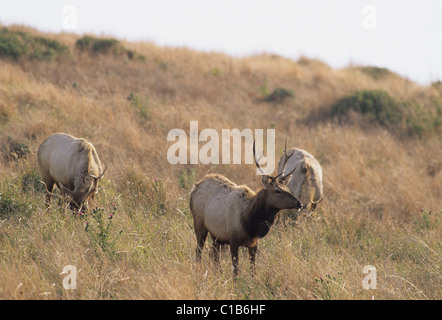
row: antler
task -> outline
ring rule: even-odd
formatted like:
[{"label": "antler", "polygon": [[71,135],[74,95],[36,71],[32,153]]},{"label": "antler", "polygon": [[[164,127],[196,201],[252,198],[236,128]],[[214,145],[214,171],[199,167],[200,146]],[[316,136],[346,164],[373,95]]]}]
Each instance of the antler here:
[{"label": "antler", "polygon": [[44,184],[46,183],[42,181],[38,181],[43,184],[45,188],[45,192],[49,195],[57,199],[61,199],[64,198],[60,195],[49,192],[46,184]]},{"label": "antler", "polygon": [[106,166],[102,173],[98,176],[98,177],[94,175],[89,175],[93,178],[99,180],[102,178],[108,167],[109,166]]},{"label": "antler", "polygon": [[[88,175],[91,177],[95,179],[96,180],[96,184],[97,184],[100,179],[101,181],[101,179],[106,171],[108,167],[109,166],[106,166],[102,173],[97,177],[98,176],[92,175]],[[84,200],[88,198],[90,194],[96,191],[97,190],[96,185],[94,186],[94,187],[90,189],[86,196],[85,195]]]},{"label": "antler", "polygon": [[90,189],[88,193],[87,192],[86,196],[83,197],[83,201],[85,201],[89,196],[89,195],[97,190],[97,189],[94,185],[94,187]]},{"label": "antler", "polygon": [[283,168],[280,174],[278,174],[275,178],[275,179],[281,176],[281,180],[284,180],[288,178],[296,169],[296,167],[289,173],[285,175],[285,170],[289,159],[293,156],[294,152],[294,150],[290,155],[290,157],[287,153],[287,139],[286,137],[284,149],[284,157]]},{"label": "antler", "polygon": [[265,173],[259,164],[259,160],[263,157],[262,156],[258,159],[256,159],[255,140],[253,143],[253,154],[255,162],[255,163],[257,167],[263,175],[265,175],[271,179],[273,181],[274,181],[279,178],[283,181],[287,179],[296,169],[296,167],[289,173],[285,176],[285,169],[288,161],[294,154],[294,150],[289,156],[287,153],[287,138],[286,138],[284,150],[284,159],[283,168],[281,173],[274,177],[265,174]]},{"label": "antler", "polygon": [[260,171],[262,174],[267,176],[259,164],[259,160],[262,158],[262,154],[261,156],[257,161],[256,157],[255,144],[255,139],[253,142],[253,154],[255,163],[257,167]]}]

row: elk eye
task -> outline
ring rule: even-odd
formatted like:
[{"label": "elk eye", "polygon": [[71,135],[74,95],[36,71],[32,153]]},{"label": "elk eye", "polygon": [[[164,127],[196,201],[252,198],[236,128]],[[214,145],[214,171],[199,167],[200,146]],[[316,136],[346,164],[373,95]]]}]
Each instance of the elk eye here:
[{"label": "elk eye", "polygon": [[282,191],[278,189],[275,189],[275,193],[279,195],[283,194],[282,193]]}]

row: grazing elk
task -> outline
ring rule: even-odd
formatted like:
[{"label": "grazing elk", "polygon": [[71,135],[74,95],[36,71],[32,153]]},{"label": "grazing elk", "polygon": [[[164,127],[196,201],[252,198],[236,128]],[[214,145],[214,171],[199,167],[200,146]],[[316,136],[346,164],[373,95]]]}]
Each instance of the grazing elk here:
[{"label": "grazing elk", "polygon": [[[46,206],[49,207],[51,196],[55,198],[62,199],[67,195],[70,199],[70,205],[71,209],[82,209],[83,205],[87,208],[87,200],[90,195],[93,198],[98,189],[98,185],[106,170],[103,171],[102,166],[97,153],[93,145],[84,139],[74,137],[64,133],[55,133],[48,137],[39,147],[37,154],[39,169],[46,192]],[[61,191],[61,196],[53,193],[52,192],[55,183]]]},{"label": "grazing elk", "polygon": [[[287,163],[284,157],[281,157],[278,168],[278,174],[286,170],[295,170],[291,179],[287,186],[295,197],[299,199],[304,205],[303,209],[311,211],[314,211],[318,203],[323,199],[322,169],[318,161],[308,152],[304,150],[296,148],[291,148],[292,155]],[[287,139],[285,145],[285,151],[287,148]]]},{"label": "grazing elk", "polygon": [[[292,195],[286,185],[293,171],[286,175],[283,172],[273,177],[265,174],[260,166],[255,154],[255,143],[253,143],[253,153],[256,166],[263,173],[262,178],[263,188],[255,192],[245,185],[237,185],[222,175],[212,174],[207,175],[193,187],[190,196],[190,207],[194,222],[194,226],[197,239],[196,258],[197,262],[201,262],[201,256],[208,232],[213,237],[213,258],[218,265],[220,246],[224,244],[229,244],[231,253],[234,277],[238,275],[238,250],[240,246],[248,247],[252,273],[254,273],[255,257],[258,247],[256,242],[267,234],[277,218],[278,212],[282,209],[299,209],[303,206],[300,201]],[[286,163],[290,157],[285,152],[284,156]]]}]

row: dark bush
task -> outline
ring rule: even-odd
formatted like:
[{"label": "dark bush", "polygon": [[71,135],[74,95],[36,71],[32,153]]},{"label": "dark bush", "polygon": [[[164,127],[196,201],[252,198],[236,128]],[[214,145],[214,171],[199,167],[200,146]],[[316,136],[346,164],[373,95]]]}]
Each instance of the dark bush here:
[{"label": "dark bush", "polygon": [[0,181],[0,220],[7,219],[15,216],[21,218],[28,218],[34,209],[33,207],[32,198],[28,196],[24,193],[10,180]]},{"label": "dark bush", "polygon": [[15,60],[26,58],[50,61],[55,59],[60,56],[69,55],[70,51],[68,47],[55,40],[47,38],[33,36],[24,32],[12,31],[6,28],[2,28],[0,31],[0,57],[5,58],[11,58]]},{"label": "dark bush", "polygon": [[387,92],[379,90],[372,91],[357,91],[350,95],[340,99],[331,106],[331,115],[340,117],[341,118],[347,114],[350,109],[361,114],[367,115],[381,124],[386,125],[400,122],[402,117],[401,107]]},{"label": "dark bush", "polygon": [[423,109],[419,104],[409,101],[398,102],[386,92],[381,90],[367,90],[365,91],[357,91],[336,101],[331,107],[331,117],[338,117],[340,122],[348,120],[349,111],[353,111],[360,114],[364,115],[368,121],[376,122],[402,135],[413,136],[421,138],[432,132],[437,132],[441,126],[441,116],[438,109],[436,114]]},{"label": "dark bush", "polygon": [[18,142],[10,137],[8,137],[6,141],[1,148],[6,161],[15,161],[28,156],[31,152],[29,148],[26,144]]},{"label": "dark bush", "polygon": [[76,41],[75,47],[79,50],[85,52],[96,55],[100,54],[109,55],[107,54],[118,55],[124,55],[131,60],[135,58],[139,60],[144,60],[145,57],[136,53],[135,51],[126,49],[118,40],[111,38],[104,38],[102,39],[89,36],[84,36]]},{"label": "dark bush", "polygon": [[42,179],[39,173],[37,168],[32,168],[31,170],[24,172],[20,180],[21,180],[20,183],[24,192],[35,191],[40,192],[44,192],[44,187],[42,183],[40,182]]},{"label": "dark bush", "polygon": [[287,98],[291,97],[295,97],[295,96],[292,90],[287,89],[283,88],[276,88],[274,91],[263,98],[263,101],[268,102],[276,102],[281,103]]},{"label": "dark bush", "polygon": [[107,54],[111,53],[115,54],[120,50],[121,46],[119,41],[115,39],[102,39],[96,38],[89,36],[84,36],[76,41],[76,48],[82,51],[87,51],[91,53],[98,54]]}]

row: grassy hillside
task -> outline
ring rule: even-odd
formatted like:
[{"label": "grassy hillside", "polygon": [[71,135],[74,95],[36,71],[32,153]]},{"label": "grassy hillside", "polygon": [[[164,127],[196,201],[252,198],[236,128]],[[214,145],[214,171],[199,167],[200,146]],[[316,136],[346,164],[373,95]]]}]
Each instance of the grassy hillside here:
[{"label": "grassy hillside", "polygon": [[[0,37],[0,248],[0,299],[372,299],[441,299],[442,209],[442,86],[439,82],[425,88],[385,69],[353,66],[336,71],[320,61],[303,58],[296,61],[273,55],[265,54],[238,59],[219,53],[202,53],[183,48],[159,47],[149,43],[131,43],[109,39],[84,38],[69,34],[45,34],[23,27],[12,27]],[[253,165],[169,165],[166,156],[170,143],[165,140],[171,128],[181,128],[188,132],[190,120],[199,120],[199,129],[212,128],[220,132],[224,128],[275,129],[278,154],[287,136],[291,145],[308,150],[322,163],[324,174],[324,199],[314,215],[294,218],[283,214],[266,238],[261,239],[255,278],[249,275],[246,251],[240,254],[240,278],[232,280],[230,255],[226,250],[221,257],[222,272],[215,272],[206,246],[201,267],[194,263],[195,237],[188,202],[190,187],[207,173],[222,173],[235,182],[257,189],[261,186]],[[92,212],[84,217],[59,208],[56,203],[46,212],[36,158],[37,148],[46,136],[59,131],[86,138],[94,144],[104,165],[108,167]],[[67,265],[76,266],[78,273],[76,290],[64,290],[62,270]],[[365,290],[362,285],[366,264],[377,267],[377,290]],[[20,31],[27,36],[10,35]]]}]

